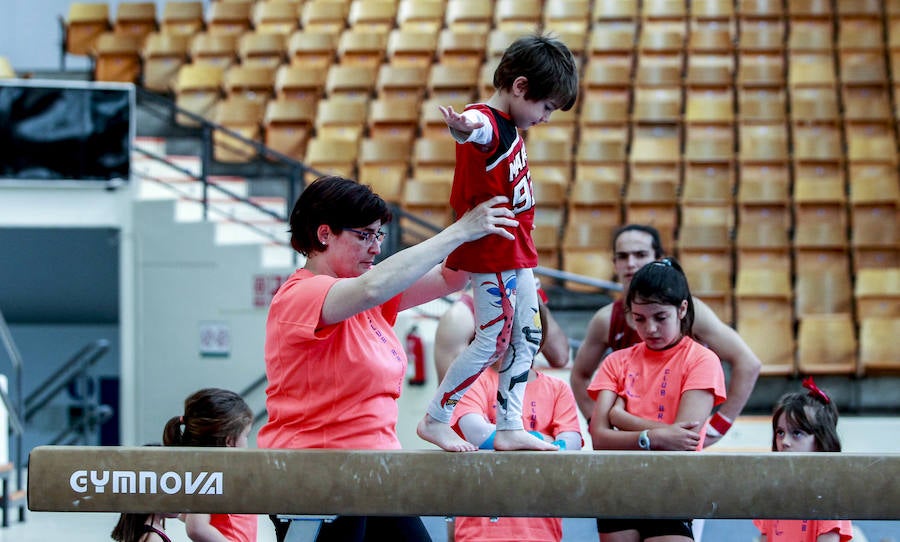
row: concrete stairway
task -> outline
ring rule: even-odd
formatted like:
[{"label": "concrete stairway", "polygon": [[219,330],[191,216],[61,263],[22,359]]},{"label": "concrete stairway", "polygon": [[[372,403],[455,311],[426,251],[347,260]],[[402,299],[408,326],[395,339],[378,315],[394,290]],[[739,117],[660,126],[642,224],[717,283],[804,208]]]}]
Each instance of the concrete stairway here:
[{"label": "concrete stairway", "polygon": [[286,216],[288,203],[280,196],[252,196],[248,179],[236,176],[210,176],[206,194],[208,206],[204,206],[204,184],[196,179],[201,173],[201,162],[198,156],[166,154],[166,142],[164,138],[137,137],[134,145],[166,160],[162,162],[135,151],[133,158],[133,174],[137,186],[135,193],[138,201],[151,201],[170,200],[174,202],[173,221],[178,222],[196,222],[208,220],[215,225],[214,243],[218,245],[255,245],[260,247],[260,260],[263,268],[278,268],[291,267],[296,263],[294,252],[289,246],[288,225],[280,217]]}]

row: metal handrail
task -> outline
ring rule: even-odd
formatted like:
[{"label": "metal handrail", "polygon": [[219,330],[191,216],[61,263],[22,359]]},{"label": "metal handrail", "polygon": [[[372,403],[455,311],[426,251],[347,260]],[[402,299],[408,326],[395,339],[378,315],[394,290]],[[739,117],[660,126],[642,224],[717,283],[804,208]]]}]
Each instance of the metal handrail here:
[{"label": "metal handrail", "polygon": [[556,269],[540,266],[533,269],[535,274],[557,279],[568,281],[612,291],[623,291],[622,285],[616,282],[598,279]]},{"label": "metal handrail", "polygon": [[[76,378],[83,374],[88,368],[94,364],[109,350],[110,344],[107,339],[99,339],[87,345],[80,350],[59,368],[54,374],[49,377],[31,394],[24,400],[26,408],[24,417],[26,422],[32,419],[35,414],[41,410]],[[68,377],[64,378],[67,373],[70,373]]]},{"label": "metal handrail", "polygon": [[23,374],[24,364],[20,353],[16,345],[2,311],[0,311],[0,337],[9,356],[13,367],[14,379],[13,385],[16,396],[16,405],[11,401],[6,392],[0,394],[7,411],[9,423],[15,436],[14,462],[16,471],[16,487],[20,489],[24,488],[24,480],[22,467],[24,455],[24,422],[22,418],[22,413],[24,409],[23,388]]},{"label": "metal handrail", "polygon": [[[65,428],[56,435],[50,442],[51,445],[60,445],[70,434],[76,437],[64,443],[66,444],[73,444],[77,441],[78,435],[84,436],[88,429],[101,425],[113,417],[113,409],[107,405],[92,405],[90,409],[86,412],[74,423]],[[91,444],[85,441],[84,444]]]},{"label": "metal handrail", "polygon": [[[171,117],[182,116],[198,124],[203,146],[201,158],[201,174],[200,178],[190,175],[204,183],[203,201],[204,211],[208,208],[207,189],[209,185],[207,178],[212,160],[213,132],[217,131],[226,134],[231,138],[254,148],[262,161],[273,162],[291,170],[287,177],[288,181],[287,199],[289,204],[293,202],[303,187],[306,172],[311,172],[317,176],[324,173],[289,156],[270,148],[260,141],[248,138],[220,124],[213,122],[202,116],[181,108],[168,98],[146,90],[140,87],[136,87],[137,97],[144,103],[153,103],[167,109],[170,113]],[[253,204],[247,198],[239,197],[238,199]],[[148,108],[148,112],[152,112],[152,108]]]},{"label": "metal handrail", "polygon": [[6,391],[0,390],[0,395],[8,413],[10,426],[13,431],[20,438],[24,431],[24,426],[21,414],[23,409],[22,402],[22,375],[24,366],[21,355],[16,345],[2,311],[0,311],[0,337],[8,354],[13,368],[14,378],[13,386],[15,387],[18,405],[14,405]]}]

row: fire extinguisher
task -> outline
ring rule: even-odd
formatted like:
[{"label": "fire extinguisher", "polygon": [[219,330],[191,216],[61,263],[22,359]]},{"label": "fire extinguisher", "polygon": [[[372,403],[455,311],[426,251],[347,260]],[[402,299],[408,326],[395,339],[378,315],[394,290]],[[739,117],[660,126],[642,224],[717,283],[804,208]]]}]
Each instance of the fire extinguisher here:
[{"label": "fire extinguisher", "polygon": [[425,364],[424,347],[422,339],[419,334],[417,326],[413,326],[409,331],[406,337],[406,347],[408,359],[413,365],[413,373],[409,380],[409,385],[424,385],[426,379]]}]

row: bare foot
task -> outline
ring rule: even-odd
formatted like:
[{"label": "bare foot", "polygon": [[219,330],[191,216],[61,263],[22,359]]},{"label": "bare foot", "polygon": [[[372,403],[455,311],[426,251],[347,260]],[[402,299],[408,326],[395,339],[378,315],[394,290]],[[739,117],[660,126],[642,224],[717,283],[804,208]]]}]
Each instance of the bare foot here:
[{"label": "bare foot", "polygon": [[534,436],[523,430],[497,430],[494,441],[494,449],[499,451],[531,450],[536,451],[557,451],[558,447],[550,443],[544,441]]},{"label": "bare foot", "polygon": [[446,451],[455,452],[475,451],[479,448],[469,442],[463,439],[447,424],[439,422],[428,414],[417,424],[417,435],[421,438],[441,448]]}]

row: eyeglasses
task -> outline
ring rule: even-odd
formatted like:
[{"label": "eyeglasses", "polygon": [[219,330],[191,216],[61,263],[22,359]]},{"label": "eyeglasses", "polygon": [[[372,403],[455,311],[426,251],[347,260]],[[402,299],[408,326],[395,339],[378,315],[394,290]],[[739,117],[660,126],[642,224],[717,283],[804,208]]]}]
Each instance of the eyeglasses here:
[{"label": "eyeglasses", "polygon": [[379,230],[380,231],[361,230],[350,228],[344,228],[344,230],[352,232],[357,234],[359,239],[364,243],[372,244],[376,239],[380,244],[386,236],[386,232]]}]

